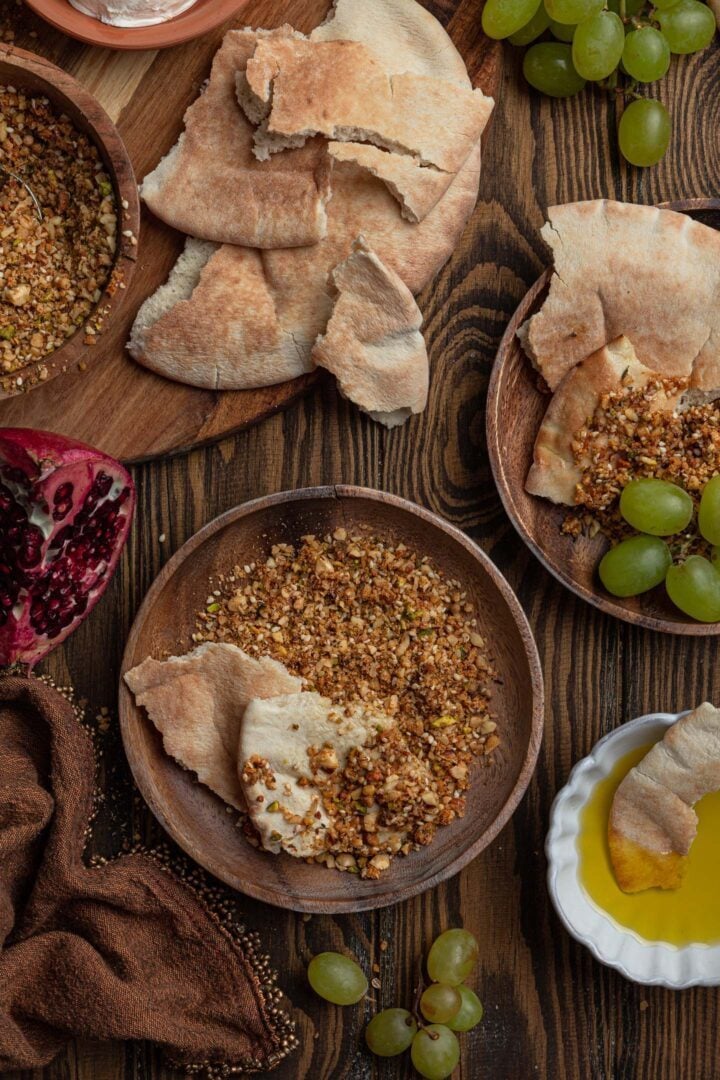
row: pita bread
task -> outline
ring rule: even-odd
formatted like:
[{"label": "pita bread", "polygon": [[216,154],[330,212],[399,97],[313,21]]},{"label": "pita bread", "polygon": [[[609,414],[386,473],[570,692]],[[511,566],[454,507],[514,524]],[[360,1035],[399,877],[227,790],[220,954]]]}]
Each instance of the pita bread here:
[{"label": "pita bread", "polygon": [[[351,750],[365,745],[372,736],[393,723],[388,717],[360,706],[342,709],[333,706],[329,700],[315,693],[296,693],[253,702],[247,707],[240,732],[238,763],[239,774],[250,815],[266,850],[277,853],[283,850],[298,857],[309,857],[325,850],[325,837],[330,821],[319,791],[313,784],[314,773],[308,752],[310,748],[333,748],[332,768],[343,767]],[[298,780],[309,782],[309,786],[299,786]]]},{"label": "pita bread", "polygon": [[520,336],[526,351],[553,391],[574,365],[624,333],[633,343],[639,360],[668,377],[691,377],[691,386],[709,392],[720,386],[720,233],[681,214],[655,208],[601,200],[551,207],[542,234],[553,250],[555,269],[548,296],[540,311],[521,328]]},{"label": "pita bread", "polygon": [[382,181],[390,192],[400,203],[402,216],[411,222],[418,223],[424,219],[446,192],[455,175],[419,165],[415,159],[406,155],[392,153],[372,145],[352,142],[330,142],[328,146],[330,157],[335,161],[353,164],[365,170]]},{"label": "pita bread", "polygon": [[259,248],[312,245],[325,236],[327,227],[326,204],[330,196],[330,163],[323,140],[313,140],[300,149],[261,165],[252,153],[253,130],[236,104],[235,77],[237,69],[244,69],[259,39],[291,37],[296,33],[288,26],[276,31],[229,30],[214,60],[208,87],[185,113],[185,130],[176,145],[142,184],[140,195],[154,214],[173,227],[200,239]]},{"label": "pita bread", "polygon": [[482,135],[494,103],[479,90],[472,90],[438,78],[409,72],[390,74],[367,46],[355,41],[309,41],[279,38],[260,40],[245,72],[248,89],[254,99],[250,119],[260,115],[265,118],[255,135],[255,154],[260,160],[318,134],[337,141],[369,142],[384,149],[411,156],[417,164],[455,174]]},{"label": "pita bread", "polygon": [[[641,389],[658,374],[640,362],[630,341],[625,337],[620,337],[572,368],[565,376],[552,398],[536,438],[533,461],[526,483],[526,491],[557,503],[572,506],[576,505],[576,488],[581,479],[585,463],[576,461],[573,444],[579,431],[593,418],[603,396],[627,384]],[[673,396],[659,390],[652,398],[653,410],[671,412],[678,406],[683,392],[682,388]]]},{"label": "pita bread", "polygon": [[354,246],[352,254],[331,273],[332,281],[337,297],[325,335],[319,337],[312,354],[313,361],[335,374],[342,394],[372,416],[390,427],[403,423],[410,415],[423,411],[427,401],[429,372],[427,351],[421,331],[422,314],[409,290],[396,273],[387,268],[360,238]]},{"label": "pita bread", "polygon": [[689,852],[697,831],[698,819],[693,807],[704,795],[720,789],[720,711],[707,702],[671,726],[663,738],[627,775],[619,786],[612,804],[608,830],[610,855],[616,879],[623,891],[632,893],[655,887],[666,889],[678,888],[681,883]]},{"label": "pita bread", "polygon": [[161,375],[194,386],[215,390],[235,390],[269,386],[300,376],[311,369],[309,358],[313,340],[281,324],[270,287],[265,277],[260,251],[189,239],[167,282],[142,305],[134,323],[127,349],[138,362]]},{"label": "pita bread", "polygon": [[199,780],[228,804],[243,812],[246,808],[237,772],[237,749],[243,713],[251,700],[300,691],[302,681],[291,675],[283,665],[269,658],[254,659],[233,645],[204,643],[186,655],[162,661],[149,658],[125,674],[125,681],[135,697],[137,705],[145,708],[151,721],[162,735],[164,750],[184,767],[196,773]]}]

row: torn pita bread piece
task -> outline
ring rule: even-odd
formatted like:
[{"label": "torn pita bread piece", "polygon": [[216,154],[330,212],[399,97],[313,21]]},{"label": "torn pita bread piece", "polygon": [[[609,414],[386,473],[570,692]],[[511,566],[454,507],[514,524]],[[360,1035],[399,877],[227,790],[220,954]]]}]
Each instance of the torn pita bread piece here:
[{"label": "torn pita bread piece", "polygon": [[341,393],[378,421],[392,427],[402,423],[412,415],[423,410],[427,402],[429,371],[427,349],[421,332],[422,314],[410,291],[397,274],[386,267],[360,237],[347,259],[333,270],[331,277],[337,296],[325,334],[318,337],[312,355],[313,361],[335,374]]},{"label": "torn pita bread piece", "polygon": [[151,721],[161,734],[165,751],[228,804],[243,812],[246,808],[237,771],[237,750],[241,724],[246,707],[251,700],[298,692],[302,686],[301,680],[290,674],[282,664],[269,658],[254,659],[235,646],[227,644],[204,643],[185,655],[162,660],[148,658],[125,674],[125,681],[139,706],[145,708]]},{"label": "torn pita bread piece", "polygon": [[[525,484],[528,492],[568,506],[576,505],[576,489],[589,462],[578,461],[574,449],[575,440],[581,429],[592,420],[604,396],[627,386],[642,388],[658,377],[658,373],[647,367],[638,360],[631,342],[625,337],[620,337],[579,363],[568,372],[553,395],[537,435],[532,464]],[[685,388],[682,384],[674,394],[659,388],[649,402],[649,408],[658,412],[673,412],[679,405]]]},{"label": "torn pita bread piece", "polygon": [[480,91],[464,88],[441,78],[407,72],[392,75],[364,44],[352,41],[311,41],[286,38],[260,39],[238,87],[240,103],[253,123],[263,119],[254,137],[255,154],[261,161],[283,149],[301,146],[306,139],[318,134],[335,141],[369,142],[384,149],[413,157],[419,165],[454,174],[461,168],[486,127],[494,102]]},{"label": "torn pita bread piece", "polygon": [[209,84],[185,114],[185,130],[172,150],[142,182],[141,196],[154,215],[176,229],[200,239],[259,248],[290,247],[314,244],[327,234],[326,205],[330,197],[330,163],[323,140],[309,141],[303,148],[261,165],[252,153],[253,129],[237,105],[235,86],[236,70],[244,69],[259,40],[292,37],[295,32],[288,26],[275,31],[229,30],[214,59]]},{"label": "torn pita bread piece", "polygon": [[258,250],[189,239],[169,278],[139,309],[127,348],[136,361],[160,375],[188,385],[213,390],[236,390],[271,386],[297,377],[312,369],[310,358],[313,338],[305,338],[293,322],[291,328],[284,327],[263,269],[261,254]]},{"label": "torn pita bread piece", "polygon": [[239,775],[249,812],[265,850],[275,853],[282,851],[300,857],[310,857],[326,850],[326,834],[331,822],[316,783],[314,767],[328,773],[343,767],[351,750],[365,746],[377,732],[393,725],[393,721],[383,714],[363,706],[337,707],[317,693],[289,694],[251,702],[246,709],[240,731],[238,761]]},{"label": "torn pita bread piece", "polygon": [[691,846],[696,836],[698,819],[693,807],[705,795],[720,789],[720,711],[709,703],[705,703],[671,726],[665,735],[627,775],[619,785],[612,804],[608,830],[609,850],[614,873],[620,888],[627,893],[636,893],[650,888],[675,889],[681,885]]},{"label": "torn pita bread piece", "polygon": [[720,233],[682,214],[650,207],[601,200],[568,204],[551,208],[541,234],[553,250],[554,268],[549,293],[540,311],[521,327],[519,336],[527,353],[553,391],[575,364],[624,333],[633,343],[639,359],[666,377],[689,377],[691,386],[706,392],[720,387]]}]

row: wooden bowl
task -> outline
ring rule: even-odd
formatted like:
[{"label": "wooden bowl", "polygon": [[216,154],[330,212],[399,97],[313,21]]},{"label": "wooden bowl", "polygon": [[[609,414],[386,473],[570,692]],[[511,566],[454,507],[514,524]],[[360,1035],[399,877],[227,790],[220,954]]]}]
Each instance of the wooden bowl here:
[{"label": "wooden bowl", "polygon": [[77,10],[66,0],[26,0],[29,6],[39,15],[57,29],[85,43],[120,50],[139,50],[160,49],[180,44],[208,33],[228,20],[246,5],[247,0],[197,0],[192,7],[169,21],[152,26],[142,27],[119,27],[106,24]]},{"label": "wooden bowl", "polygon": [[[547,569],[570,590],[602,611],[630,623],[663,632],[693,636],[708,636],[720,633],[720,624],[706,624],[690,621],[671,604],[662,587],[628,600],[614,598],[604,590],[597,576],[597,566],[609,545],[605,536],[571,538],[559,531],[567,509],[525,492],[525,482],[532,460],[535,439],[551,395],[541,389],[542,381],[526,356],[517,337],[517,329],[541,307],[547,294],[553,268],[548,268],[525,296],[511,320],[500,344],[489,383],[487,409],[487,441],[492,470],[504,506],[513,524],[529,547]],[[689,213],[720,229],[720,199],[693,199],[662,204],[660,208]]]},{"label": "wooden bowl", "polygon": [[520,603],[490,559],[465,535],[430,512],[397,497],[363,488],[340,486],[287,492],[257,500],[232,510],[207,525],[176,553],[154,582],[134,622],[123,659],[122,674],[147,657],[188,652],[197,611],[204,610],[210,579],[260,557],[276,542],[296,542],[307,532],[325,534],[340,525],[363,529],[432,556],[438,565],[461,582],[477,607],[481,634],[487,639],[500,680],[491,698],[502,741],[491,763],[474,774],[465,818],[439,830],[431,846],[394,861],[389,871],[375,882],[282,855],[276,856],[258,851],[245,841],[223,803],[165,754],[159,735],[120,678],[119,714],[124,745],[137,785],[160,823],[190,856],[230,886],[276,906],[307,912],[352,912],[390,905],[430,888],[459,871],[494,839],[514,812],[531,778],[543,735],[543,680],[536,647]]},{"label": "wooden bowl", "polygon": [[[43,58],[16,48],[0,46],[0,85],[10,85],[47,97],[58,112],[67,114],[77,129],[85,133],[95,144],[114,187],[118,217],[118,242],[112,276],[112,293],[107,287],[95,309],[104,312],[99,340],[112,324],[125,301],[136,264],[140,222],[138,191],[131,162],[117,130],[98,102],[73,78]],[[18,371],[23,381],[20,387],[15,386],[14,379],[0,390],[0,398],[8,398],[45,384],[58,375],[77,368],[80,361],[90,366],[96,346],[85,345],[85,320],[72,337],[52,353]],[[47,368],[47,379],[39,380],[39,368]]]}]

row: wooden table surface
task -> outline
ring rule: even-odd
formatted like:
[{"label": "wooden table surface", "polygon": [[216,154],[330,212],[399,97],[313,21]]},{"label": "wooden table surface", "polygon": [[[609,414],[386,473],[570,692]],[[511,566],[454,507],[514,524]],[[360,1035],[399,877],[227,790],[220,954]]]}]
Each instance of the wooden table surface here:
[{"label": "wooden table surface", "polygon": [[[303,971],[313,952],[342,947],[381,963],[382,988],[374,997],[384,1006],[410,1002],[418,958],[441,929],[463,924],[481,941],[477,988],[486,1006],[486,1021],[465,1043],[460,1077],[481,1080],[571,1080],[711,1080],[719,1076],[720,991],[700,989],[678,993],[635,986],[600,965],[564,932],[547,899],[543,846],[551,801],[572,767],[601,735],[626,720],[651,710],[681,710],[709,698],[720,704],[717,640],[665,637],[618,623],[573,598],[529,555],[504,516],[489,472],[484,435],[484,398],[493,356],[506,321],[546,261],[538,233],[548,204],[604,196],[651,203],[674,198],[720,194],[720,51],[717,46],[696,58],[675,62],[659,93],[674,108],[675,132],[669,155],[656,170],[625,169],[616,150],[614,106],[597,91],[564,103],[541,100],[522,83],[517,53],[508,51],[502,88],[485,157],[480,203],[457,252],[434,286],[433,314],[426,329],[433,362],[430,404],[424,416],[389,434],[340,401],[329,383],[259,427],[210,448],[135,469],[139,493],[137,525],[126,556],[103,604],[48,667],[90,701],[91,715],[115,701],[118,668],[128,628],[146,590],[166,559],[206,521],[244,500],[281,489],[343,481],[391,490],[428,506],[468,532],[488,551],[519,594],[537,637],[547,688],[546,735],[535,778],[515,817],[491,847],[455,880],[406,904],[368,915],[309,919],[243,900],[247,923],[261,932],[295,1006],[302,1048],[273,1074],[281,1080],[410,1076],[405,1060],[376,1065],[362,1048],[362,1030],[376,1004],[343,1010],[326,1006],[307,992]],[[168,1077],[153,1046],[77,1044],[44,1072],[48,1080]],[[114,57],[69,42],[25,14],[18,27],[17,43],[48,55],[92,87],[100,84]],[[102,812],[95,846],[107,851],[120,845],[119,818],[149,841],[161,837],[148,812],[127,794],[115,817]],[[105,761],[122,774],[121,753],[112,727],[106,738]],[[134,65],[151,65],[155,57],[147,54],[123,58],[122,77],[130,79]],[[453,0],[428,4],[440,18],[452,14]],[[15,0],[0,0],[1,16],[14,19]],[[277,10],[294,5],[275,0]]]}]

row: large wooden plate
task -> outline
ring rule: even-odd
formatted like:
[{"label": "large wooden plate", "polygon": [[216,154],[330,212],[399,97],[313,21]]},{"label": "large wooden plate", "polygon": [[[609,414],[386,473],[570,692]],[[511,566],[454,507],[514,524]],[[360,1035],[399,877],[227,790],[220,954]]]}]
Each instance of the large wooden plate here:
[{"label": "large wooden plate", "polygon": [[543,719],[543,680],[537,652],[525,615],[507,583],[488,557],[462,533],[428,511],[394,496],[362,488],[330,487],[278,494],[233,509],[202,529],[165,566],[148,593],[131,630],[122,665],[122,674],[147,657],[188,652],[197,612],[205,607],[210,579],[261,556],[274,542],[296,542],[308,532],[324,534],[339,526],[362,528],[431,556],[449,574],[460,581],[477,609],[481,634],[487,639],[500,678],[491,698],[502,741],[492,764],[475,770],[465,817],[440,830],[430,846],[398,860],[379,881],[365,881],[282,855],[274,856],[257,851],[244,840],[222,802],[164,753],[160,737],[121,680],[119,710],[124,746],[138,787],[161,824],[190,856],[230,886],[274,905],[307,912],[359,911],[388,905],[415,895],[456,873],[489,844],[508,821],[530,781],[541,742]]},{"label": "large wooden plate", "polygon": [[[51,387],[40,387],[22,398],[0,403],[0,425],[37,427],[84,440],[125,461],[138,461],[203,445],[260,421],[306,393],[317,379],[316,373],[279,386],[255,391],[212,392],[170,382],[135,364],[125,351],[129,328],[142,301],[164,281],[182,249],[184,238],[143,211],[138,262],[132,289],[123,313],[95,348],[96,356],[88,371],[71,370]],[[117,53],[80,46],[38,21],[35,38],[18,33],[17,42],[73,69],[89,86],[119,126],[138,178],[146,175],[175,142],[182,128],[182,115],[198,93],[226,29],[244,25],[274,27],[286,21],[307,32],[325,18],[329,0],[249,0],[239,16],[201,38],[166,52]],[[496,96],[501,72],[501,45],[486,38],[480,29],[480,5],[474,0],[454,0],[445,4],[446,24],[477,85]],[[431,286],[419,300],[428,322],[439,317]]]},{"label": "large wooden plate", "polygon": [[[523,299],[507,328],[499,347],[488,390],[487,417],[488,450],[495,480],[507,513],[518,532],[545,567],[574,593],[601,610],[625,621],[663,632],[696,636],[720,634],[720,624],[704,624],[687,620],[671,603],[662,587],[628,601],[614,598],[602,588],[597,575],[597,566],[609,544],[603,536],[571,538],[560,531],[567,510],[526,492],[525,482],[532,460],[535,439],[550,398],[541,388],[541,381],[524,352],[517,337],[518,328],[542,307],[553,270],[549,267]],[[695,199],[662,204],[662,208],[689,213],[708,224],[720,229],[720,199]]]}]

